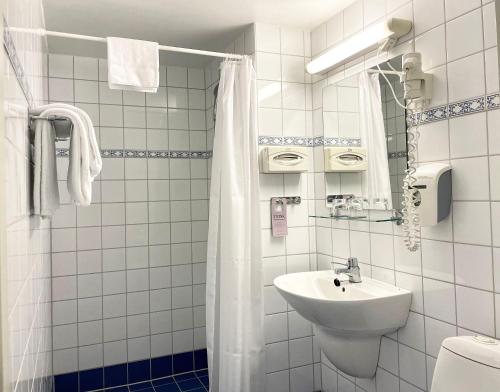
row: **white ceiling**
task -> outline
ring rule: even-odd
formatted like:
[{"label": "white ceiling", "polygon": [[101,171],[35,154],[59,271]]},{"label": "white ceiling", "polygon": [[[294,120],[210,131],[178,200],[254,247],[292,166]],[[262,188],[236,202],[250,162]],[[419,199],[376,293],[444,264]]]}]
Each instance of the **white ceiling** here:
[{"label": "white ceiling", "polygon": [[[51,30],[97,36],[116,36],[155,41],[161,44],[209,50],[222,50],[237,37],[241,30],[247,25],[254,22],[268,23],[308,30],[318,25],[353,2],[355,0],[43,0],[46,20],[46,29]],[[103,44],[57,38],[49,38],[49,48],[51,52],[105,57],[105,48]],[[202,56],[171,54],[162,58],[162,62],[172,64],[180,62],[195,66],[205,64],[209,59]]]}]

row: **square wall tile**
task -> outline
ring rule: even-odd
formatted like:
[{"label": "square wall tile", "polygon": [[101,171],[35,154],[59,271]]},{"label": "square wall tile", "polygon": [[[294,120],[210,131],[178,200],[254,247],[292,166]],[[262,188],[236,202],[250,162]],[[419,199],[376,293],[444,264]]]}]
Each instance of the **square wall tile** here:
[{"label": "square wall tile", "polygon": [[474,287],[480,289],[491,291],[493,290],[492,252],[490,247],[462,244],[454,243],[455,263],[455,278],[457,284]]},{"label": "square wall tile", "polygon": [[74,79],[92,80],[97,81],[98,79],[98,59],[90,57],[78,57],[74,56]]},{"label": "square wall tile", "polygon": [[272,80],[281,81],[281,56],[278,54],[269,53],[261,52],[257,52],[256,56],[257,74],[258,79],[263,80]]},{"label": "square wall tile", "polygon": [[456,323],[455,300],[455,290],[453,284],[424,278],[423,282],[424,292],[425,313],[424,314],[449,323]]},{"label": "square wall tile", "polygon": [[[301,30],[281,28],[281,53],[286,55],[305,56],[304,49],[304,32]],[[308,34],[307,31],[305,34]]]},{"label": "square wall tile", "polygon": [[467,56],[476,52],[483,48],[483,38],[482,13],[480,8],[450,21],[446,25],[446,36],[447,42],[446,46],[447,52],[447,59],[450,61]]},{"label": "square wall tile", "polygon": [[273,53],[280,53],[281,44],[280,43],[280,28],[277,26],[261,23],[255,23],[255,50],[258,51]]},{"label": "square wall tile", "polygon": [[494,336],[495,332],[494,307],[494,294],[461,286],[456,286],[457,304],[457,321],[459,326],[482,333],[489,336]]},{"label": "square wall tile", "polygon": [[479,53],[448,63],[448,74],[449,96],[450,102],[453,102],[479,96],[485,94],[484,56],[483,53]]},{"label": "square wall tile", "polygon": [[445,0],[446,16],[447,20],[455,18],[468,12],[481,5],[481,0],[474,0],[470,1],[464,0]]},{"label": "square wall tile", "polygon": [[489,174],[488,157],[479,157],[477,158],[456,159],[451,161],[452,171],[453,195],[453,200],[488,200],[490,197],[488,172]]},{"label": "square wall tile", "polygon": [[485,202],[453,202],[453,228],[455,241],[472,244],[483,245],[491,245],[490,209],[489,203]]},{"label": "square wall tile", "polygon": [[49,54],[49,77],[69,78],[69,79],[73,78],[73,56],[53,54]]}]

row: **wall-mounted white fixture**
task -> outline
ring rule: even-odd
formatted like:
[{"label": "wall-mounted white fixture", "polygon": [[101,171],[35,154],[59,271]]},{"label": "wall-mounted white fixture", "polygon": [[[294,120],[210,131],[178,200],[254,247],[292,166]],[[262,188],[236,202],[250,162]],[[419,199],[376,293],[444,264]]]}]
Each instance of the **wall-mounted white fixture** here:
[{"label": "wall-mounted white fixture", "polygon": [[424,164],[418,167],[413,175],[415,179],[412,189],[417,214],[418,214],[421,226],[431,226],[437,224],[449,215],[452,195],[451,165],[441,163],[431,163],[429,164]]},{"label": "wall-mounted white fixture", "polygon": [[324,166],[325,172],[357,172],[366,171],[368,166],[367,159],[367,152],[366,148],[358,147],[324,147]]},{"label": "wall-mounted white fixture", "polygon": [[265,147],[261,153],[262,173],[298,173],[308,171],[308,149],[305,147],[296,147],[274,146],[269,147]]},{"label": "wall-mounted white fixture", "polygon": [[383,44],[385,51],[395,44],[398,38],[410,32],[412,26],[412,22],[407,20],[396,18],[392,18],[388,20],[368,27],[363,31],[352,36],[344,40],[339,44],[321,54],[307,64],[307,71],[311,74],[315,74],[326,70],[338,64],[351,58],[357,54],[372,49],[377,45]]},{"label": "wall-mounted white fixture", "polygon": [[314,271],[282,275],[274,279],[274,285],[287,302],[303,317],[315,325],[315,334],[319,340],[319,345],[326,357],[340,370],[354,377],[370,378],[375,375],[379,357],[381,337],[385,334],[392,333],[405,325],[408,317],[411,300],[411,292],[373,279],[362,276],[362,283],[347,282],[345,273],[336,274],[332,271]]},{"label": "wall-mounted white fixture", "polygon": [[404,89],[404,99],[411,100],[430,101],[432,97],[432,74],[423,72],[422,69],[421,53],[415,52],[403,54],[402,61],[402,67],[403,71],[400,78]]}]

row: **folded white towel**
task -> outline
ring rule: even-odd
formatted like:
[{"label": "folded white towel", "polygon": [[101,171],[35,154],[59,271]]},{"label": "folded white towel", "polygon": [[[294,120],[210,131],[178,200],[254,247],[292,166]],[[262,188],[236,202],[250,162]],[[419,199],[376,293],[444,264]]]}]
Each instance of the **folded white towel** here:
[{"label": "folded white towel", "polygon": [[102,161],[93,125],[89,116],[83,110],[71,105],[58,103],[41,106],[37,109],[42,117],[59,116],[68,118],[73,124],[73,129],[71,133],[69,155],[69,162],[67,182],[68,190],[72,199],[76,204],[85,206],[90,205],[92,193],[92,183],[94,179],[100,172],[102,168]]},{"label": "folded white towel", "polygon": [[34,172],[33,197],[34,213],[41,216],[48,217],[52,216],[55,210],[59,208],[60,203],[57,179],[55,143],[55,131],[50,122],[40,119],[36,119],[34,126]]},{"label": "folded white towel", "polygon": [[154,42],[113,37],[107,37],[108,71],[108,81],[110,89],[117,89],[147,92],[156,92],[159,84],[159,56],[158,43]]}]

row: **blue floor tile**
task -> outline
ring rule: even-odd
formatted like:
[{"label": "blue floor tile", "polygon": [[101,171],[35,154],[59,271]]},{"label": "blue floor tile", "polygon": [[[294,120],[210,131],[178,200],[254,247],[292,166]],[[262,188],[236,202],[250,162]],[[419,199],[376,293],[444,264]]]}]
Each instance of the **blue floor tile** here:
[{"label": "blue floor tile", "polygon": [[206,388],[210,387],[209,386],[209,381],[208,376],[200,376],[198,377],[199,379]]},{"label": "blue floor tile", "polygon": [[196,379],[197,377],[195,373],[193,372],[189,372],[191,373],[187,373],[179,375],[175,375],[174,377],[176,382],[184,381],[185,380]]},{"label": "blue floor tile", "polygon": [[[193,371],[173,376],[159,378],[152,380],[146,380],[116,387],[109,387],[105,389],[93,390],[93,392],[208,392],[208,373],[205,369],[199,371]],[[137,367],[131,366],[138,377],[144,374],[144,370],[143,363],[133,363]],[[121,375],[121,371],[119,368],[110,370],[106,368],[105,379],[107,374],[110,381],[116,369],[116,374]],[[62,386],[58,391],[71,392],[75,392],[79,389],[62,389]],[[66,380],[62,379],[59,384],[65,386],[65,380],[71,385],[72,379]],[[130,363],[128,369],[130,375]]]},{"label": "blue floor tile", "polygon": [[153,387],[152,383],[148,381],[149,382],[142,382],[137,384],[133,384],[129,385],[130,392],[131,391],[141,391],[145,389],[152,388],[154,388]]},{"label": "blue floor tile", "polygon": [[207,376],[208,378],[208,370],[204,369],[206,370],[197,370],[196,372],[197,376],[201,377],[203,376]]},{"label": "blue floor tile", "polygon": [[158,386],[155,386],[155,391],[158,392],[179,392],[181,391],[175,382],[171,384],[162,385]]},{"label": "blue floor tile", "polygon": [[193,378],[195,379],[191,379],[183,381],[177,382],[178,386],[180,387],[181,391],[190,391],[196,389],[200,389],[200,388],[204,389],[203,384],[197,379],[199,378]]},{"label": "blue floor tile", "polygon": [[174,383],[175,385],[175,381],[173,377],[165,377],[167,378],[162,378],[155,380],[152,381],[153,386],[156,387],[162,385],[170,384]]}]

